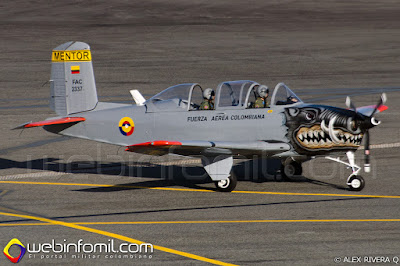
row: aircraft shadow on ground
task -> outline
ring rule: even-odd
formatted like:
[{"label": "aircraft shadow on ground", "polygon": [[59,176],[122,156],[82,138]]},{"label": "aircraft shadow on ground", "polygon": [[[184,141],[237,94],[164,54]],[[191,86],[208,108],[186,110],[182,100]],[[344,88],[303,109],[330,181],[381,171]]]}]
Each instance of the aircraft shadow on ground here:
[{"label": "aircraft shadow on ground", "polygon": [[[322,204],[327,203],[349,201],[369,200],[373,200],[377,198],[362,197],[356,198],[351,198],[345,197],[347,198],[323,199],[308,200],[294,201],[284,201],[264,203],[244,204],[222,205],[210,206],[188,207],[172,208],[158,209],[144,210],[130,211],[120,212],[102,213],[90,214],[74,215],[66,216],[48,217],[51,219],[70,219],[93,217],[119,216],[128,215],[142,214],[153,213],[163,213],[174,212],[178,211],[181,212],[199,210],[214,210],[231,209],[247,207],[258,207],[262,206],[264,207],[277,206],[310,204],[315,203],[320,203]],[[0,221],[0,224],[5,224],[10,223],[31,221],[28,219],[15,219],[17,220],[5,221]]]},{"label": "aircraft shadow on ground", "polygon": [[[133,163],[105,163],[94,161],[87,162],[83,161],[76,161],[69,163],[60,162],[60,158],[47,158],[23,161],[22,162],[0,158],[0,170],[14,168],[32,170],[37,170],[50,171],[68,174],[96,174],[112,178],[123,177],[134,177],[153,178],[157,180],[130,183],[118,184],[108,187],[100,187],[76,190],[78,191],[89,192],[109,192],[127,190],[144,189],[154,187],[166,187],[178,185],[188,188],[215,190],[214,188],[200,186],[212,182],[205,171],[201,166],[193,165],[178,166],[176,165],[162,165],[148,162],[144,162],[139,164]],[[259,183],[266,182],[288,182],[283,179],[280,174],[280,160],[270,160],[265,164],[265,160],[260,159],[244,161],[234,165],[233,170],[237,177],[238,181],[243,181]],[[347,190],[349,188],[300,176],[290,182],[303,182],[321,186],[329,186],[336,189]]]}]

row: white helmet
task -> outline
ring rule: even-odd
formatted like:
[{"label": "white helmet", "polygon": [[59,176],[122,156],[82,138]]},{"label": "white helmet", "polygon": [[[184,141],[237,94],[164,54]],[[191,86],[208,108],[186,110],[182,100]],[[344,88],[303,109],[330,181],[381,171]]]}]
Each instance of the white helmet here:
[{"label": "white helmet", "polygon": [[262,85],[258,87],[257,90],[258,95],[263,98],[266,97],[269,92],[269,90],[267,86],[263,85]]},{"label": "white helmet", "polygon": [[216,95],[215,94],[213,89],[209,88],[208,88],[204,90],[203,93],[203,98],[209,100],[213,99],[212,98],[212,96]]}]

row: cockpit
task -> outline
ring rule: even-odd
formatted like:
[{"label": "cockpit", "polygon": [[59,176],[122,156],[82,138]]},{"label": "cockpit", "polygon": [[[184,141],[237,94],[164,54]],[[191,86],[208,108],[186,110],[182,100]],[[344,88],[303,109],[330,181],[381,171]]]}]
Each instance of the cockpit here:
[{"label": "cockpit", "polygon": [[274,92],[271,99],[271,103],[274,105],[289,105],[298,103],[303,101],[298,97],[298,96],[283,83],[278,83],[275,87]]},{"label": "cockpit", "polygon": [[[200,111],[202,103],[204,100],[203,93],[206,88],[202,88],[198,83],[186,83],[170,87],[157,94],[145,102],[147,108],[147,112],[161,112],[194,111]],[[267,88],[267,86],[248,80],[240,80],[238,81],[228,81],[220,83],[215,90],[215,100],[213,97],[213,109],[217,110],[238,109],[246,109],[255,108],[255,103],[258,97],[258,88]],[[272,93],[268,94],[269,107],[283,105],[290,105],[302,102],[300,98],[283,83],[279,83],[275,87]]]}]

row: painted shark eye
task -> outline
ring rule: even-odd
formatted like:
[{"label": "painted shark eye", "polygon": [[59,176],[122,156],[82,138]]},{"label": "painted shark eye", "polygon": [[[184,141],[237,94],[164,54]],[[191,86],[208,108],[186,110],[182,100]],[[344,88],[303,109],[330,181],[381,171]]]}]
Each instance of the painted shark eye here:
[{"label": "painted shark eye", "polygon": [[356,131],[358,127],[355,121],[351,121],[350,125],[351,129],[351,130]]},{"label": "painted shark eye", "polygon": [[351,131],[349,132],[356,133],[357,133],[357,134],[361,132],[359,122],[354,120],[351,118],[350,118],[347,123],[347,128]]},{"label": "painted shark eye", "polygon": [[306,120],[310,121],[315,119],[315,114],[310,112],[307,112],[305,116]]}]

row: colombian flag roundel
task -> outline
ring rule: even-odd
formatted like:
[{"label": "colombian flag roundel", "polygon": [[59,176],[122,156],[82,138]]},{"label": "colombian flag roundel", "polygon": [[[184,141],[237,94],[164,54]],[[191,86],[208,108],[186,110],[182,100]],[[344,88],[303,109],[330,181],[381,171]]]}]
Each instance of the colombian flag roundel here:
[{"label": "colombian flag roundel", "polygon": [[121,134],[123,134],[125,136],[129,136],[133,133],[134,129],[134,123],[132,119],[128,117],[125,117],[121,119],[119,123],[119,127]]}]

